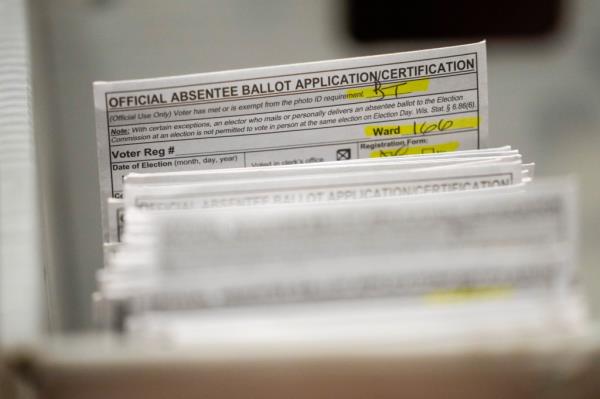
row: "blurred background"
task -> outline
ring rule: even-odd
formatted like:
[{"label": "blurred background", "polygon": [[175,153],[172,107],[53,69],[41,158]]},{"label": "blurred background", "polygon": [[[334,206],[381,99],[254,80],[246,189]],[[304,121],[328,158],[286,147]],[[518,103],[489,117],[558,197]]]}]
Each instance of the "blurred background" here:
[{"label": "blurred background", "polygon": [[581,185],[581,264],[595,314],[600,310],[600,295],[597,291],[600,224],[600,159],[597,154],[600,143],[600,1],[507,0],[488,2],[472,0],[408,2],[329,0],[208,0],[30,0],[33,49],[34,110],[45,221],[48,270],[46,276],[54,288],[49,297],[55,329],[80,330],[91,327],[91,295],[95,286],[95,272],[102,264],[100,209],[92,82],[98,80],[121,80],[320,60],[395,52],[488,40],[488,60],[491,145],[510,145],[521,150],[527,161],[535,161],[537,176],[575,174]]}]

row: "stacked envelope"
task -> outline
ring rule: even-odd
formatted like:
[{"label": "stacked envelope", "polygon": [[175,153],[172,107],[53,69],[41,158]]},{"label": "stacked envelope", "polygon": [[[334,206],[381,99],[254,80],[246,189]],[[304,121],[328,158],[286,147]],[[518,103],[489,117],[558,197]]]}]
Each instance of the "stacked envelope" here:
[{"label": "stacked envelope", "polygon": [[393,334],[415,336],[485,333],[501,334],[548,331],[580,331],[586,319],[576,280],[576,248],[575,185],[566,178],[532,183],[534,165],[523,163],[521,153],[508,147],[479,150],[301,165],[128,175],[125,180],[123,201],[112,200],[109,209],[120,214],[123,225],[111,226],[111,236],[122,240],[106,245],[107,266],[98,273],[97,314],[100,321],[133,334],[182,340],[280,339],[307,340],[318,331],[332,339]]}]

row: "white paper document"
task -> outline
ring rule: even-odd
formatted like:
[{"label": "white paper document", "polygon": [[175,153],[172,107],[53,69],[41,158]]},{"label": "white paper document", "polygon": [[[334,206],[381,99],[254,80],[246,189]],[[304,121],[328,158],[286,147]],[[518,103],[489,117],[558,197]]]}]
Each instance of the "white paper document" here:
[{"label": "white paper document", "polygon": [[[504,187],[522,183],[523,176],[522,164],[518,161],[507,159],[506,162],[483,162],[461,163],[453,165],[376,165],[380,167],[350,168],[344,171],[336,170],[323,173],[290,174],[281,176],[254,178],[242,178],[232,170],[230,174],[213,175],[220,180],[174,186],[138,185],[126,186],[126,198],[125,202],[127,206],[151,210],[185,209],[261,205],[324,202],[399,197],[409,195],[474,190],[497,187]],[[308,172],[327,172],[319,169]]]},{"label": "white paper document", "polygon": [[108,238],[106,198],[121,197],[124,177],[131,172],[137,173],[296,164],[475,149],[487,146],[488,128],[487,75],[485,42],[475,44],[412,52],[280,66],[131,81],[95,82],[94,87],[100,182],[103,208],[104,238]]},{"label": "white paper document", "polygon": [[277,166],[258,168],[240,168],[182,172],[168,172],[144,174],[130,174],[125,178],[124,193],[125,200],[111,198],[108,202],[108,225],[110,242],[118,242],[123,233],[125,206],[153,210],[206,208],[210,207],[263,205],[279,203],[315,202],[394,197],[407,195],[472,190],[521,184],[530,181],[531,164],[523,165],[520,153],[507,147],[499,148],[413,156],[370,159],[312,164]]},{"label": "white paper document", "polygon": [[379,298],[429,299],[433,301],[456,297],[563,295],[571,290],[574,278],[575,240],[573,190],[568,183],[560,181],[513,191],[505,188],[466,192],[416,196],[401,200],[391,199],[356,201],[333,204],[292,205],[156,212],[132,211],[128,216],[136,227],[126,234],[125,248],[116,255],[112,268],[100,276],[108,297],[119,299],[131,298],[151,310],[175,310],[204,308]]}]

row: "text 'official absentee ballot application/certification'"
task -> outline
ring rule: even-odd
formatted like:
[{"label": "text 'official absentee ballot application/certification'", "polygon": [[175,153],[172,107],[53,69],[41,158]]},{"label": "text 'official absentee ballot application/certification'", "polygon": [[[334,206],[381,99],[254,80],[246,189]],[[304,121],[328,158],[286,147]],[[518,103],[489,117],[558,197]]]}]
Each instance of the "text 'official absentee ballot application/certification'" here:
[{"label": "text 'official absentee ballot application/certification'", "polygon": [[487,76],[485,42],[475,44],[413,52],[270,67],[140,80],[94,83],[100,180],[104,211],[106,198],[122,196],[123,177],[132,172],[141,173],[294,164],[475,149],[487,146],[488,125]]}]

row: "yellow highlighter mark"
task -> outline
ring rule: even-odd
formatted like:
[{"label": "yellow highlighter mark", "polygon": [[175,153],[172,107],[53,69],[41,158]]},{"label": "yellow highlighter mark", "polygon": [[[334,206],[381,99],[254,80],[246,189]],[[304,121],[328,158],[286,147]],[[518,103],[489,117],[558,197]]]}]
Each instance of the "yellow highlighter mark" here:
[{"label": "yellow highlighter mark", "polygon": [[418,146],[409,146],[408,144],[405,146],[382,150],[375,151],[370,154],[370,157],[373,158],[393,156],[412,155],[432,153],[457,151],[461,144],[457,141],[451,141],[449,142]]},{"label": "yellow highlighter mark", "polygon": [[435,304],[441,304],[463,302],[477,300],[496,299],[508,297],[513,294],[513,288],[506,286],[490,286],[486,287],[470,287],[447,290],[435,291],[425,295],[424,298],[427,302]]},{"label": "yellow highlighter mark", "polygon": [[428,90],[429,84],[429,79],[422,79],[418,80],[401,82],[397,82],[390,84],[382,84],[376,81],[372,87],[366,87],[350,89],[346,91],[347,97],[351,99],[384,99],[387,97],[398,97],[398,96],[415,92],[424,92]]},{"label": "yellow highlighter mark", "polygon": [[397,125],[378,125],[365,127],[365,134],[367,137],[382,136],[415,135],[424,134],[432,132],[439,132],[456,130],[477,128],[479,125],[479,121],[477,117],[464,117],[451,119],[441,118],[434,120],[428,120],[419,122],[415,121],[411,124]]}]

